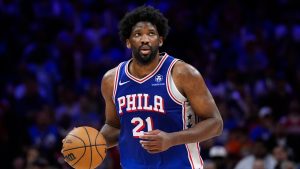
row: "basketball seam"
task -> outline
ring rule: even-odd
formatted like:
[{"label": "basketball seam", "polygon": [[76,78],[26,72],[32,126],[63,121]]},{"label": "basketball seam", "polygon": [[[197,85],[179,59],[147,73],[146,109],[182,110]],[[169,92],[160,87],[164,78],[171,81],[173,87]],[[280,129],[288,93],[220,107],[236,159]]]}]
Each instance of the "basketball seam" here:
[{"label": "basketball seam", "polygon": [[[92,154],[93,156],[92,151],[92,147],[90,146],[91,147],[90,150],[91,156],[90,160],[90,164],[89,169],[91,168],[92,164],[92,159],[93,161]],[[89,141],[89,145],[91,145],[91,142],[89,134],[85,126],[84,128],[87,134]]]},{"label": "basketball seam", "polygon": [[[96,145],[96,150],[97,152],[100,156],[103,162],[104,159],[101,154],[98,150],[98,147]],[[98,132],[95,140],[95,145],[97,141],[97,138],[100,132]]]},{"label": "basketball seam", "polygon": [[90,147],[95,146],[106,146],[106,144],[99,144],[95,145],[85,146],[70,148],[62,151],[65,152],[71,150],[82,148]]},{"label": "basketball seam", "polygon": [[[71,165],[72,164],[69,164],[73,167],[79,162],[84,155],[86,151],[86,146],[83,147],[85,148],[84,151],[84,152],[81,156],[75,163]],[[75,135],[71,134],[68,135],[70,135],[77,138],[82,141],[84,145],[85,145],[85,142],[83,141],[84,140],[79,137]]]}]

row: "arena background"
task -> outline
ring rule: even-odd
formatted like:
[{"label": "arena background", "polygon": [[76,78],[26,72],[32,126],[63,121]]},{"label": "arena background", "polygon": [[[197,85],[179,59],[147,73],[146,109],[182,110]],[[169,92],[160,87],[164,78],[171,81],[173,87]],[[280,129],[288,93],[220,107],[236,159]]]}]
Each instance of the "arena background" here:
[{"label": "arena background", "polygon": [[[255,155],[260,156],[266,162],[265,169],[275,168],[270,159],[274,160],[277,168],[287,169],[287,165],[299,169],[300,149],[297,145],[300,138],[300,55],[300,8],[297,0],[225,0],[171,1],[165,0],[157,1],[95,0],[0,0],[0,149],[1,159],[0,168],[27,169],[41,168],[46,169],[70,168],[63,161],[60,151],[62,138],[75,126],[88,125],[100,129],[104,121],[104,109],[103,100],[100,94],[100,82],[104,72],[130,57],[130,53],[119,40],[117,24],[126,11],[143,4],[153,5],[161,10],[169,20],[171,31],[161,51],[165,51],[195,66],[202,74],[217,103],[224,120],[224,131],[222,135],[214,139],[201,143],[201,151],[208,168],[228,169],[233,168],[244,158],[250,159]],[[118,148],[110,150],[104,163],[98,168],[105,169],[119,169]],[[242,169],[246,166],[252,166],[253,162],[249,161],[241,165]]]}]

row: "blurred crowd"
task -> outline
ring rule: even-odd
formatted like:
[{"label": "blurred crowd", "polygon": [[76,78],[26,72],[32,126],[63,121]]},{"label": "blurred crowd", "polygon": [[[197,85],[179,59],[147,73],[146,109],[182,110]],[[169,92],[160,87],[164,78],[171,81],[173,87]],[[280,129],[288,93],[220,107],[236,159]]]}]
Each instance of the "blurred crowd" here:
[{"label": "blurred crowd", "polygon": [[[169,20],[171,31],[161,50],[193,65],[201,72],[219,108],[224,120],[224,130],[221,136],[201,143],[201,150],[206,169],[299,169],[300,157],[300,148],[297,144],[300,138],[300,7],[297,0],[222,0],[218,1],[204,0],[193,1],[165,0],[157,1],[99,0],[0,0],[0,138],[1,168],[24,169],[65,169],[70,168],[63,160],[60,150],[62,145],[61,141],[74,126],[88,125],[100,129],[104,122],[104,106],[100,91],[100,85],[103,74],[120,62],[131,58],[130,53],[118,38],[118,22],[125,12],[143,4],[153,5],[161,10]],[[108,151],[107,157],[99,169],[119,169],[118,147]]]}]

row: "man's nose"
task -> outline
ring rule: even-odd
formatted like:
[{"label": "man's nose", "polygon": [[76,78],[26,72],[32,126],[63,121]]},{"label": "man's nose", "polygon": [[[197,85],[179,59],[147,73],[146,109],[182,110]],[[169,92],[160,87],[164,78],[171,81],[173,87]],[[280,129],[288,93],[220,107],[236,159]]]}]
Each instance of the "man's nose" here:
[{"label": "man's nose", "polygon": [[148,43],[149,41],[149,36],[145,34],[141,36],[141,42],[144,43]]}]

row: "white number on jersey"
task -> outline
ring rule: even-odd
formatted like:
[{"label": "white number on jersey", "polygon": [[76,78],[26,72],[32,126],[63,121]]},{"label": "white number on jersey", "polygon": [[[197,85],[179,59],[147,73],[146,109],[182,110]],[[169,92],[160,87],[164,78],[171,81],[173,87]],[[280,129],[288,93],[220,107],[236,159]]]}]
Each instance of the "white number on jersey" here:
[{"label": "white number on jersey", "polygon": [[[153,122],[151,117],[147,117],[144,121],[142,118],[138,117],[134,117],[131,121],[132,124],[135,125],[135,126],[132,131],[133,132],[133,136],[136,137],[142,136],[144,133],[144,128],[147,127],[146,131],[152,131],[153,129]],[[146,125],[148,126],[145,126]]]}]

